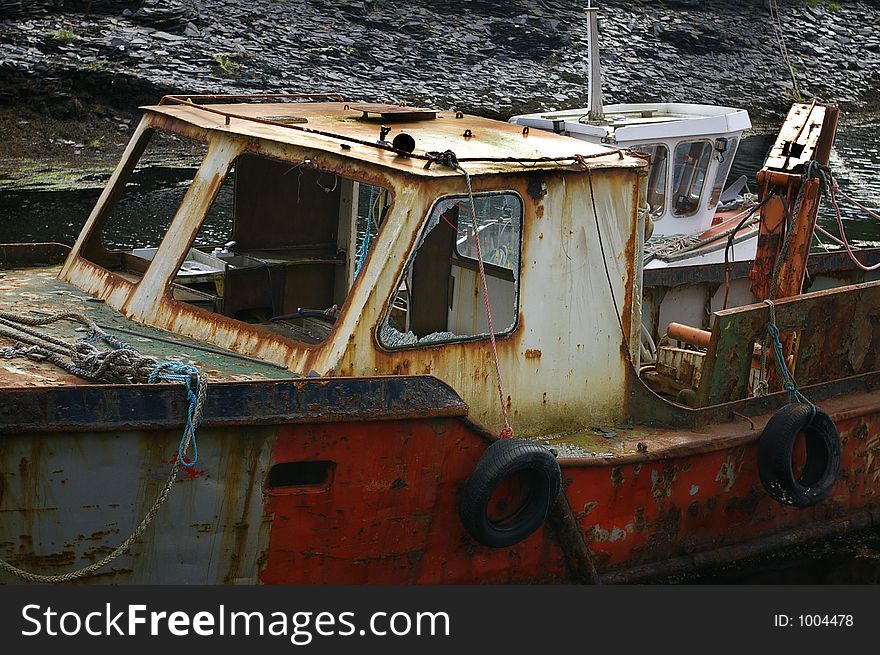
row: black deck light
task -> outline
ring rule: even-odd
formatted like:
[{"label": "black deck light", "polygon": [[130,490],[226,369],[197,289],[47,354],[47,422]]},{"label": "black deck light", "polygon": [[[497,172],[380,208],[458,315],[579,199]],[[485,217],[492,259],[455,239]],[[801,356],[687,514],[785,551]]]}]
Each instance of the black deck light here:
[{"label": "black deck light", "polygon": [[413,152],[416,144],[415,139],[409,134],[401,132],[395,136],[392,142],[392,147],[397,151],[408,154]]}]

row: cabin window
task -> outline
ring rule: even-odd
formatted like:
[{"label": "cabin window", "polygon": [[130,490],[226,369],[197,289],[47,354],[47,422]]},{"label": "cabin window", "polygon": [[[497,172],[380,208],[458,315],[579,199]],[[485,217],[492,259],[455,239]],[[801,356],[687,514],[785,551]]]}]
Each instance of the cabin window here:
[{"label": "cabin window", "polygon": [[723,142],[725,146],[723,153],[716,150],[716,158],[719,163],[716,173],[715,180],[711,193],[708,205],[709,209],[715,208],[719,201],[728,177],[738,145],[738,137],[732,137]]},{"label": "cabin window", "polygon": [[411,347],[488,336],[488,325],[477,257],[474,221],[478,231],[494,325],[498,334],[510,333],[515,328],[518,314],[518,294],[523,206],[521,198],[513,192],[475,194],[476,222],[472,217],[471,205],[468,196],[454,196],[443,198],[434,204],[416,250],[392,299],[389,312],[379,329],[379,345],[390,349]]},{"label": "cabin window", "polygon": [[246,152],[235,159],[185,259],[171,283],[171,296],[177,300],[251,324],[258,324],[282,336],[311,344],[321,343],[328,336],[349,291],[364,266],[388,207],[390,195],[385,189],[315,168],[308,162],[289,162]]},{"label": "cabin window", "polygon": [[82,257],[136,283],[145,271],[153,254],[164,236],[207,151],[207,145],[187,138],[153,129],[146,130],[136,145],[134,153],[114,188],[82,250]]},{"label": "cabin window", "polygon": [[707,141],[688,141],[679,143],[675,148],[673,167],[673,215],[680,217],[686,217],[691,216],[697,212],[700,206],[700,202],[713,149],[712,145]]},{"label": "cabin window", "polygon": [[668,169],[668,148],[661,144],[637,146],[634,150],[650,155],[650,165],[647,189],[647,201],[650,213],[654,218],[662,216],[665,210]]}]

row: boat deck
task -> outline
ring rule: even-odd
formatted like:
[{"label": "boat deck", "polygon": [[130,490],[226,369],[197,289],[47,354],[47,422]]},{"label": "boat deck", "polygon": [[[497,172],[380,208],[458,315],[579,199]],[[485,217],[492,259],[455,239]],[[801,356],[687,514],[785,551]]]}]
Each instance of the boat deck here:
[{"label": "boat deck", "polygon": [[[61,267],[48,267],[8,269],[0,272],[0,306],[4,312],[20,314],[26,316],[44,316],[60,312],[74,312],[88,317],[110,334],[129,344],[144,355],[154,357],[159,361],[176,360],[198,366],[209,381],[238,381],[288,379],[300,376],[286,369],[205,345],[191,339],[139,324],[125,317],[71,285],[56,278]],[[50,363],[17,359],[0,359],[0,385],[4,388],[54,386],[92,384],[58,368]],[[83,337],[86,331],[80,324],[69,321],[59,321],[36,329],[71,342]],[[11,339],[0,337],[0,347],[15,345]]]},{"label": "boat deck", "polygon": [[[596,427],[581,431],[533,438],[538,442],[556,450],[562,466],[607,466],[667,459],[743,446],[757,440],[778,407],[774,404],[762,411],[748,415],[731,413],[727,422],[714,422],[701,427],[672,427],[632,424]],[[864,386],[853,383],[848,391],[827,397],[815,388],[807,387],[801,389],[835,420],[853,420],[880,411],[880,402],[875,390],[862,390]],[[880,439],[871,439],[872,449],[878,449]],[[785,393],[774,394],[780,398],[779,405],[784,404]]]}]

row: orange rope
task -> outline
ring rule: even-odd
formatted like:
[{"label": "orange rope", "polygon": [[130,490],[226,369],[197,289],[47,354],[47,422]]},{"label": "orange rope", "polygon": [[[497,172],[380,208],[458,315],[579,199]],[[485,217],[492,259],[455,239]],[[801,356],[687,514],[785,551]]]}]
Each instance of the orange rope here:
[{"label": "orange rope", "polygon": [[510,438],[515,435],[510,425],[503,387],[499,360],[497,350],[494,325],[491,311],[484,264],[479,236],[476,208],[469,173],[462,167],[453,151],[449,150],[442,152],[429,152],[429,165],[436,162],[458,171],[465,177],[471,210],[471,216],[477,253],[478,264],[486,311],[488,328],[495,369],[497,388],[499,396],[503,426],[499,436],[503,438]]}]

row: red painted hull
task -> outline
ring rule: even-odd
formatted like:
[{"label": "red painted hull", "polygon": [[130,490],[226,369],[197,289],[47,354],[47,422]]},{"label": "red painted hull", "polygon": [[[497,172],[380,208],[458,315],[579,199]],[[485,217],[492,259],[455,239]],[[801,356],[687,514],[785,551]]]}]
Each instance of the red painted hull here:
[{"label": "red painted hull", "polygon": [[[265,509],[272,522],[260,580],[265,583],[443,583],[558,582],[571,580],[570,568],[553,528],[546,526],[518,545],[498,550],[477,544],[465,531],[457,515],[457,494],[488,442],[461,418],[443,419],[291,426],[278,431],[274,451],[275,462],[323,459],[337,462],[333,483],[320,490],[267,494]],[[564,491],[598,571],[616,582],[674,572],[679,568],[735,558],[753,551],[748,544],[780,547],[811,535],[814,525],[851,518],[875,508],[880,471],[880,415],[876,408],[861,410],[839,401],[830,404],[841,436],[843,452],[840,478],[830,497],[815,507],[803,509],[782,506],[765,494],[757,472],[756,439],[767,416],[758,419],[740,435],[727,435],[721,441],[735,445],[686,454],[651,456],[621,464],[600,461],[562,460]]]}]

